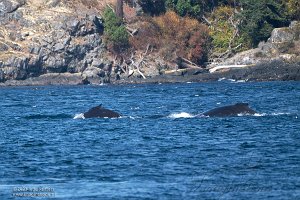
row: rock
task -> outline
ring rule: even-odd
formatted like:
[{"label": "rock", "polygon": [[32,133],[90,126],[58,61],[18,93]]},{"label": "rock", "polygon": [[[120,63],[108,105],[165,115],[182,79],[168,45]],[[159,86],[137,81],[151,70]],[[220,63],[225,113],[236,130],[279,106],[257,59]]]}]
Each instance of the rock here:
[{"label": "rock", "polygon": [[65,38],[64,38],[62,42],[63,45],[66,46],[70,44],[70,41],[73,39],[69,36]]},{"label": "rock", "polygon": [[[3,80],[7,81],[11,79],[23,79],[38,76],[47,73],[57,73],[72,72],[70,73],[84,72],[94,77],[110,76],[111,65],[107,65],[103,59],[106,55],[106,49],[102,42],[103,22],[95,9],[86,7],[84,3],[73,3],[72,1],[52,0],[43,1],[41,0],[30,1],[20,0],[2,0],[0,3],[0,16],[1,32],[0,53],[6,56],[1,56],[1,64],[0,69],[3,73]],[[99,68],[96,73],[91,67]],[[5,38],[5,43],[1,41]],[[99,69],[104,67],[104,71]],[[22,6],[22,9],[17,9]]]},{"label": "rock", "polygon": [[267,42],[261,42],[258,46],[258,48],[252,49],[242,52],[238,53],[232,57],[227,59],[223,62],[218,65],[253,65],[265,63],[269,63],[273,61],[278,61],[278,60],[290,62],[294,62],[296,55],[294,55],[299,53],[298,49],[297,51],[297,46],[298,42],[297,37],[299,40],[300,26],[300,22],[292,22],[289,27],[281,28],[277,28],[273,30],[271,36]]},{"label": "rock", "polygon": [[49,0],[47,3],[47,4],[49,8],[56,7],[61,3],[61,0]]},{"label": "rock", "polygon": [[0,82],[4,82],[5,78],[5,75],[2,69],[0,69]]},{"label": "rock", "polygon": [[81,74],[82,73],[72,73],[74,74],[69,73],[65,73],[61,74],[57,73],[50,73],[48,74],[42,75],[38,77],[34,77],[19,81],[17,80],[9,80],[5,82],[2,86],[30,86],[49,85],[80,85],[86,83],[84,80],[84,79]]},{"label": "rock", "polygon": [[102,35],[104,31],[103,20],[102,21],[101,17],[95,16],[93,16],[92,20],[94,23],[96,27],[96,31],[97,33]]},{"label": "rock", "polygon": [[9,46],[5,44],[0,42],[0,52],[3,51],[7,51],[9,48]]},{"label": "rock", "polygon": [[62,43],[56,43],[53,48],[53,51],[56,52],[61,52],[65,49],[65,45]]},{"label": "rock", "polygon": [[286,27],[287,28],[276,28],[272,31],[271,36],[269,39],[271,43],[279,43],[292,42],[294,39],[295,35],[294,33],[290,28]]},{"label": "rock", "polygon": [[67,71],[67,66],[64,59],[63,55],[57,54],[53,56],[51,56],[44,62],[45,64],[46,65],[42,68],[48,73],[63,73]]},{"label": "rock", "polygon": [[290,28],[295,34],[295,40],[299,40],[300,38],[300,21],[293,21],[292,23],[291,21]]},{"label": "rock", "polygon": [[98,68],[94,67],[88,67],[83,73],[83,77],[92,78],[103,77],[105,76],[105,72],[102,70]]},{"label": "rock", "polygon": [[67,29],[69,32],[71,36],[75,36],[76,32],[77,33],[80,23],[80,21],[78,19],[74,18],[72,19],[70,19],[66,21],[66,25]]},{"label": "rock", "polygon": [[42,69],[42,64],[43,60],[42,57],[38,56],[34,56],[30,57],[28,64],[27,72],[29,77],[37,76],[41,75]]},{"label": "rock", "polygon": [[25,4],[25,0],[2,0],[0,3],[0,16],[3,16],[4,14],[11,13],[15,11],[20,7]]},{"label": "rock", "polygon": [[105,64],[103,63],[103,59],[94,58],[92,62],[91,66],[99,68],[103,68]]},{"label": "rock", "polygon": [[29,52],[32,54],[38,55],[40,53],[41,47],[39,46],[35,46],[33,43],[33,46],[29,46]]}]

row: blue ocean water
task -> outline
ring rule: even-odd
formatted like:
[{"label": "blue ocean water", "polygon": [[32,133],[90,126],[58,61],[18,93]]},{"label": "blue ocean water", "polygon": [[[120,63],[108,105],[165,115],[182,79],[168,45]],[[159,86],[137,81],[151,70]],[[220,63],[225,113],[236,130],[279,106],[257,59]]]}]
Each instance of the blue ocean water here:
[{"label": "blue ocean water", "polygon": [[[0,199],[32,199],[32,195],[45,195],[47,199],[289,199],[300,199],[300,82],[282,82],[238,83],[227,81],[212,83],[201,83],[104,86],[64,86],[0,88]],[[248,102],[251,108],[259,112],[258,115],[221,118],[195,117],[196,115],[213,108],[236,103],[237,102]],[[113,119],[72,119],[77,115],[99,104],[123,114],[121,118]]]}]

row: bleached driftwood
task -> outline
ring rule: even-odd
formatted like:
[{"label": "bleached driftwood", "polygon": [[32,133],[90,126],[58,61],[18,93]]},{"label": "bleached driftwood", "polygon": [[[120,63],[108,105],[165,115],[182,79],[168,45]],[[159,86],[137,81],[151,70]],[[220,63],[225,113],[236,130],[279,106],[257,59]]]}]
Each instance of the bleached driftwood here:
[{"label": "bleached driftwood", "polygon": [[236,68],[240,68],[249,67],[253,65],[219,65],[221,66],[217,66],[210,69],[209,70],[210,73],[213,73],[219,70],[224,69]]}]

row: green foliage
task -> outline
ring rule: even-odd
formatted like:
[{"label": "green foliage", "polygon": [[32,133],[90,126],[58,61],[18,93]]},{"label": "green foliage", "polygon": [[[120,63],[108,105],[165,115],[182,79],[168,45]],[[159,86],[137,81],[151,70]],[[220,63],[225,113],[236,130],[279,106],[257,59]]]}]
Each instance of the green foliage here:
[{"label": "green foliage", "polygon": [[250,41],[245,35],[239,34],[239,31],[235,25],[236,24],[238,24],[238,19],[234,17],[235,13],[234,8],[233,8],[229,6],[219,6],[212,12],[210,17],[208,18],[211,22],[210,31],[210,36],[212,37],[213,51],[217,53],[223,53],[227,51],[229,47],[233,48],[239,46],[241,47],[235,51],[240,51],[246,49],[250,47],[249,41]]},{"label": "green foliage", "polygon": [[219,5],[230,3],[228,4],[232,4],[232,2],[231,1],[213,0],[166,0],[165,2],[166,8],[173,10],[181,16],[185,16],[187,15],[194,18],[198,19],[202,19],[201,18],[204,13],[205,12],[209,12]]},{"label": "green foliage", "polygon": [[164,0],[138,0],[138,2],[141,6],[144,12],[149,14],[153,16],[154,15],[158,15],[164,12],[165,12],[165,4]]},{"label": "green foliage", "polygon": [[198,5],[193,5],[191,2],[191,0],[178,0],[176,5],[176,9],[177,13],[181,16],[184,16],[188,14],[188,15],[193,16],[198,16],[196,15],[200,14],[200,6]]},{"label": "green foliage", "polygon": [[242,6],[243,6],[243,10],[241,14],[242,23],[240,27],[243,33],[249,35],[253,46],[257,45],[261,41],[265,40],[269,37],[271,32],[273,28],[280,27],[288,25],[288,18],[285,14],[283,3],[279,0],[241,0]]},{"label": "green foliage", "polygon": [[166,0],[165,4],[167,8],[173,10],[182,17],[187,15],[195,18],[199,18],[201,15],[201,6],[197,1],[191,0]]},{"label": "green foliage", "polygon": [[300,20],[300,1],[298,0],[286,0],[286,4],[287,12],[291,17],[294,20]]},{"label": "green foliage", "polygon": [[118,51],[128,46],[129,36],[124,25],[122,24],[122,20],[116,16],[116,15],[112,10],[111,8],[107,7],[104,12],[104,22],[105,20],[104,29],[104,34],[109,47],[112,50]]}]

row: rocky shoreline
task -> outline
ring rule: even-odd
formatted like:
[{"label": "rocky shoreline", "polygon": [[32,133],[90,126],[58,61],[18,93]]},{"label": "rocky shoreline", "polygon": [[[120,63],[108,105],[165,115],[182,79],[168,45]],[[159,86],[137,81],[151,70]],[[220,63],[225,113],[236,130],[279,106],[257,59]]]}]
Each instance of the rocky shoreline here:
[{"label": "rocky shoreline", "polygon": [[23,80],[10,80],[0,84],[0,87],[13,86],[35,86],[58,85],[85,85],[90,84],[94,85],[109,84],[119,85],[120,84],[144,84],[173,83],[196,82],[211,82],[226,79],[234,81],[247,82],[277,81],[300,81],[300,63],[289,64],[281,61],[274,61],[270,63],[261,64],[249,67],[235,68],[228,69],[211,73],[207,71],[201,71],[193,70],[177,71],[181,73],[170,74],[166,75],[164,74],[144,79],[140,77],[131,77],[118,80],[115,79],[108,81],[100,77],[96,77],[88,79],[81,73],[53,73],[47,74],[37,77],[33,77]]}]

